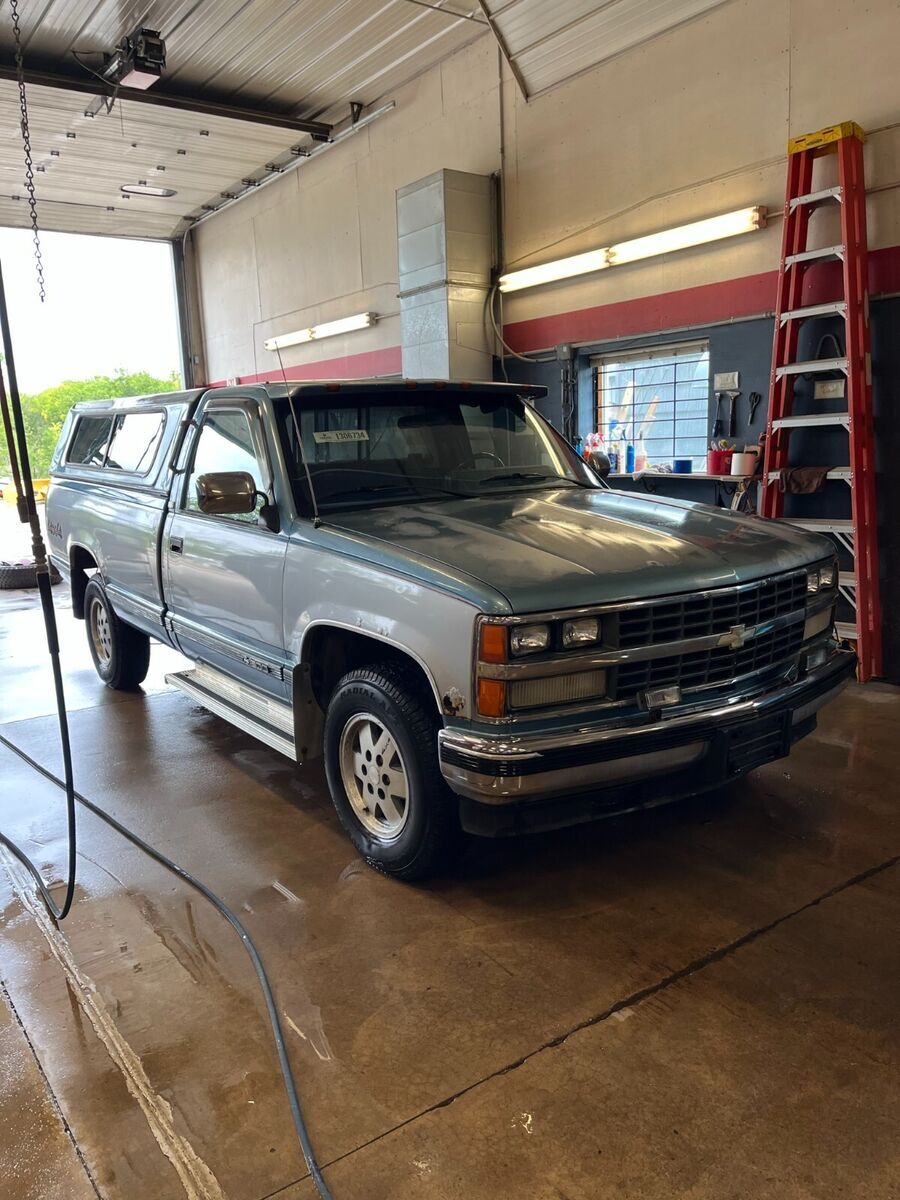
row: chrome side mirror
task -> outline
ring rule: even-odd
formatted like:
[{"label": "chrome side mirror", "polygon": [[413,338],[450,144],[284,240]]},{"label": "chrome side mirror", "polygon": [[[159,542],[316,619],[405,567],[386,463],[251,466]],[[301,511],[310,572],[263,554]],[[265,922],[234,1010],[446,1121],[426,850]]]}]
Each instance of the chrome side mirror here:
[{"label": "chrome side mirror", "polygon": [[195,482],[198,507],[203,513],[215,515],[252,514],[255,510],[259,494],[252,476],[245,472],[216,472],[200,475]]}]

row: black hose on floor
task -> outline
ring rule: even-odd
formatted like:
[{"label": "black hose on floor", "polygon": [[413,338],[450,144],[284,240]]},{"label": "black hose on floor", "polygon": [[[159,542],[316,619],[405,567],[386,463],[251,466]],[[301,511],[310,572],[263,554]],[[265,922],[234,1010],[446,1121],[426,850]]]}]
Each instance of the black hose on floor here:
[{"label": "black hose on floor", "polygon": [[[252,963],[264,997],[293,1121],[307,1167],[322,1200],[332,1200],[332,1195],[323,1177],[314,1152],[304,1118],[285,1043],[272,988],[260,955],[251,936],[237,915],[223,900],[198,878],[77,791],[73,791],[75,800],[120,834],[139,849],[196,890],[210,902],[231,925],[239,935]],[[61,787],[65,786],[63,781],[0,733],[0,744],[13,753],[48,780]]]},{"label": "black hose on floor", "polygon": [[2,271],[0,267],[0,323],[9,385],[9,402],[0,372],[0,404],[21,521],[30,524],[41,604],[52,667],[64,770],[62,780],[0,733],[0,744],[65,792],[68,839],[68,866],[65,897],[61,907],[56,905],[37,867],[19,846],[0,831],[0,841],[19,860],[33,878],[46,907],[55,921],[62,921],[71,910],[76,880],[76,801],[123,836],[128,841],[201,894],[236,930],[251,960],[263,994],[291,1115],[302,1153],[321,1200],[333,1199],[319,1167],[302,1111],[271,984],[254,941],[234,911],[202,881],[75,790],[67,714],[59,652],[59,642],[47,558],[35,502],[28,451],[15,371]]}]

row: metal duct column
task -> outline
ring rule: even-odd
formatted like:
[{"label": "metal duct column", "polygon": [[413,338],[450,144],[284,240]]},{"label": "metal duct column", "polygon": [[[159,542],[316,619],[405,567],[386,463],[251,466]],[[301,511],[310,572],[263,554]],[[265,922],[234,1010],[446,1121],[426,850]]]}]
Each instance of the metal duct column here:
[{"label": "metal duct column", "polygon": [[490,288],[493,253],[493,191],[491,177],[444,169],[396,191],[401,319],[402,369],[404,377],[415,379],[486,380],[492,379],[492,355],[485,330],[484,305]]}]

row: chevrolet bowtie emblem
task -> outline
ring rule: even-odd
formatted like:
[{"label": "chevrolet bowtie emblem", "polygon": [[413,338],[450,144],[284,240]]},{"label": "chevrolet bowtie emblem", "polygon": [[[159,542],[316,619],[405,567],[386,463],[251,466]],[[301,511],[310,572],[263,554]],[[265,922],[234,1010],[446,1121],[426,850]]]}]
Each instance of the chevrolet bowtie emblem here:
[{"label": "chevrolet bowtie emblem", "polygon": [[743,624],[739,624],[731,627],[727,633],[721,635],[719,642],[719,646],[728,647],[735,650],[742,648],[748,638],[748,628]]}]

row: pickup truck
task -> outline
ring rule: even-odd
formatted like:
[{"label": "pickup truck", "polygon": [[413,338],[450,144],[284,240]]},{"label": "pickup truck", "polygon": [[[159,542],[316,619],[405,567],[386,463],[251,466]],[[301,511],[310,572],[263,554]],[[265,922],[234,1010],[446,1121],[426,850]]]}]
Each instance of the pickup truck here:
[{"label": "pickup truck", "polygon": [[232,387],[76,405],[67,419],[54,458],[46,512],[52,561],[70,582],[74,615],[85,620],[91,654],[101,679],[112,688],[136,688],[146,675],[152,638],[181,650],[196,666],[166,677],[189,697],[300,764],[322,755],[337,816],[360,853],[379,870],[410,880],[445,867],[468,833],[501,836],[584,821],[711,789],[781,755],[816,726],[816,713],[853,675],[855,658],[831,637],[839,577],[832,543],[788,525],[658,497],[639,497],[609,489],[533,406],[545,389],[520,385],[353,381]]}]

